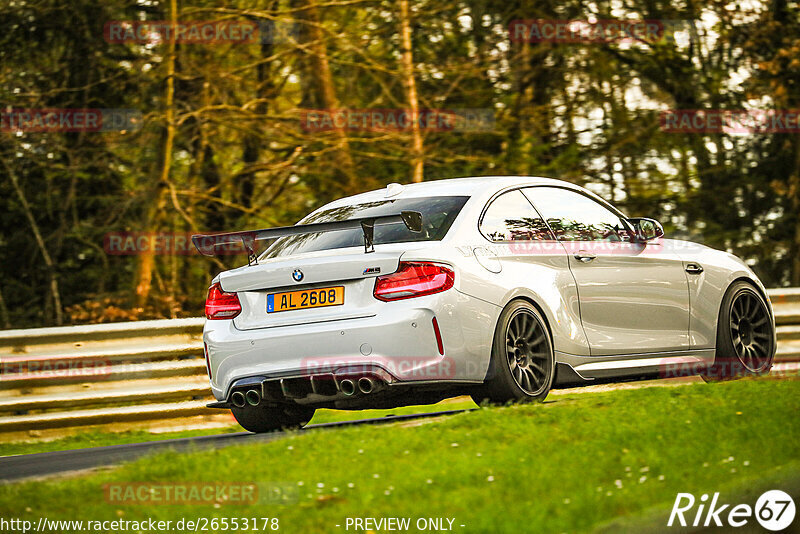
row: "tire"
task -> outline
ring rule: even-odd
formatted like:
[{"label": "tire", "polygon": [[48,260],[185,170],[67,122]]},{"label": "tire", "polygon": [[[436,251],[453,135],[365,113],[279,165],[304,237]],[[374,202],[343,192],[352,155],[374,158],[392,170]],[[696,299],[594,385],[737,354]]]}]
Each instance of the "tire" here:
[{"label": "tire", "polygon": [[236,420],[245,430],[256,433],[261,433],[288,429],[301,428],[307,424],[313,416],[315,409],[300,406],[286,407],[274,407],[246,406],[242,408],[232,407],[231,411]]},{"label": "tire", "polygon": [[527,301],[515,300],[508,304],[501,314],[494,335],[492,353],[487,378],[482,387],[471,395],[474,401],[479,405],[485,402],[496,404],[504,404],[510,402],[525,402],[542,401],[548,394],[552,386],[555,366],[552,342],[546,321],[538,310]]},{"label": "tire", "polygon": [[718,318],[715,361],[701,376],[706,382],[715,382],[768,373],[772,365],[776,348],[774,324],[770,316],[769,309],[764,299],[752,285],[744,281],[737,281],[731,285],[723,298]]}]

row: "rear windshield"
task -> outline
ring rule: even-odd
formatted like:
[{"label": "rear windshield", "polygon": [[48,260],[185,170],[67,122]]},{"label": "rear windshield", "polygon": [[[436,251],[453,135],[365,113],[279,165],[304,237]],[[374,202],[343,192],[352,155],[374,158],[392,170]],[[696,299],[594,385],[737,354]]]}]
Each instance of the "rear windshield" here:
[{"label": "rear windshield", "polygon": [[[374,229],[374,244],[383,244],[422,241],[437,241],[444,238],[458,214],[469,197],[463,196],[439,196],[435,197],[385,200],[339,207],[326,210],[307,216],[299,224],[341,221],[358,218],[397,214],[407,210],[420,212],[422,216],[422,231],[418,233],[412,232],[402,223],[379,225]],[[359,246],[363,246],[363,233],[359,228],[338,231],[290,236],[278,239],[263,253],[262,258],[270,258],[317,251]]]}]

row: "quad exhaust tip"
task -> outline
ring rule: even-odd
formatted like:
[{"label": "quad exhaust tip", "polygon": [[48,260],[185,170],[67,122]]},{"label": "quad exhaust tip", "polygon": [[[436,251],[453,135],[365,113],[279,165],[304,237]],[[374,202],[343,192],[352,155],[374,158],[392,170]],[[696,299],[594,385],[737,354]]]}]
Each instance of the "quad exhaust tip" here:
[{"label": "quad exhaust tip", "polygon": [[248,404],[252,406],[257,406],[261,400],[261,396],[259,392],[254,389],[246,391],[245,398]]},{"label": "quad exhaust tip", "polygon": [[243,408],[246,403],[246,399],[244,394],[239,391],[235,391],[231,396],[231,401],[233,405],[239,408]]},{"label": "quad exhaust tip", "polygon": [[[360,393],[365,395],[375,392],[383,382],[371,376],[351,376],[338,380],[338,391],[349,397]],[[237,408],[244,408],[248,406],[256,407],[260,405],[263,399],[261,392],[257,389],[252,389],[246,390],[242,389],[233,392],[230,397],[230,404]],[[289,392],[286,388],[287,385],[282,380],[281,385],[284,395],[289,396]],[[315,384],[315,377],[311,377],[311,383],[312,389],[319,389],[319,384]],[[326,392],[314,391],[314,393],[326,395],[334,395],[336,390]]]},{"label": "quad exhaust tip", "polygon": [[343,393],[348,396],[354,395],[356,391],[356,384],[350,379],[343,379],[340,383],[340,388]]},{"label": "quad exhaust tip", "polygon": [[372,379],[367,377],[363,377],[358,380],[358,388],[363,394],[367,394],[371,393],[374,389],[375,385]]}]

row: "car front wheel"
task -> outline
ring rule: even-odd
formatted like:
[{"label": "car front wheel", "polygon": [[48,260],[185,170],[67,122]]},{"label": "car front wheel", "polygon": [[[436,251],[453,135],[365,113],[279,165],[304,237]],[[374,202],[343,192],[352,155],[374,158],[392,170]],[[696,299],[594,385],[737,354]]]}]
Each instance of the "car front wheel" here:
[{"label": "car front wheel", "polygon": [[717,381],[767,373],[771,369],[775,351],[775,336],[774,327],[766,303],[761,295],[748,282],[738,281],[731,286],[723,299],[718,320],[715,362],[702,376],[706,381]]}]

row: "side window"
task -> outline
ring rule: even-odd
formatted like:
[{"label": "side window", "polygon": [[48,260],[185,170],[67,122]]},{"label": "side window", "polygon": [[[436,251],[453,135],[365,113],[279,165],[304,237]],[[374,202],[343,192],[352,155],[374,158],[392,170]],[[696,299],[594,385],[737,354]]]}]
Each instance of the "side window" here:
[{"label": "side window", "polygon": [[480,229],[483,234],[490,239],[497,242],[523,240],[552,240],[553,238],[546,224],[523,194],[518,190],[513,190],[494,199],[485,212],[480,223]]},{"label": "side window", "polygon": [[544,186],[525,188],[524,193],[543,215],[559,240],[564,241],[618,241],[627,240],[626,226],[616,214],[598,202],[586,196],[574,191],[562,188]]}]

